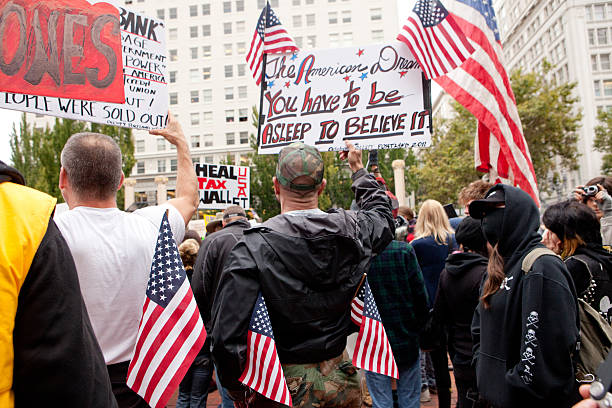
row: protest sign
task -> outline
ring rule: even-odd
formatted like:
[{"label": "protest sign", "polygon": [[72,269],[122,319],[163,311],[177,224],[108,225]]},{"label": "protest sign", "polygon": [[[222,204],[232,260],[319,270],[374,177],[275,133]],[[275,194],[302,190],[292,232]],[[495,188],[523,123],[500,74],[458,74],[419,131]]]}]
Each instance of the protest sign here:
[{"label": "protest sign", "polygon": [[302,141],[323,151],[334,151],[345,149],[344,139],[349,140],[361,149],[384,149],[418,147],[428,147],[431,143],[431,101],[429,81],[425,80],[417,62],[404,43],[380,44],[362,47],[320,50],[305,50],[292,55],[268,55],[266,67],[266,89],[263,93],[259,134],[259,154],[278,153],[282,147],[296,141]]},{"label": "protest sign", "polygon": [[125,103],[118,104],[96,101],[94,95],[90,95],[87,100],[0,92],[0,107],[28,112],[140,129],[164,128],[167,122],[168,103],[165,37],[165,27],[163,22],[119,7],[122,53],[122,62],[123,70],[121,82],[124,89]]},{"label": "protest sign", "polygon": [[249,167],[240,166],[209,164],[194,164],[199,186],[199,209],[224,209],[233,205],[238,205],[245,209],[250,208],[250,172]]},{"label": "protest sign", "polygon": [[0,90],[28,94],[121,103],[125,101],[123,84],[121,52],[121,37],[119,29],[119,9],[105,1],[93,5],[84,0],[0,0]]}]

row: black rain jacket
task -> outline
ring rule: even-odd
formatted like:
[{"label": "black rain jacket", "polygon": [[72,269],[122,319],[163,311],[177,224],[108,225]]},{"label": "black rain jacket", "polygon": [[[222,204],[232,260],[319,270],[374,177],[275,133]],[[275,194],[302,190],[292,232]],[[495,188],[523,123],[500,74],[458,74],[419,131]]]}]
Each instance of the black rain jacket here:
[{"label": "black rain jacket", "polygon": [[498,250],[504,258],[506,278],[497,292],[490,299],[490,308],[485,309],[482,302],[476,308],[472,328],[478,389],[482,397],[497,407],[570,407],[575,384],[573,357],[579,337],[579,324],[577,298],[572,279],[562,260],[557,256],[543,255],[537,259],[528,273],[522,271],[522,260],[533,248],[542,247],[539,233],[539,211],[532,199],[524,192],[516,188],[499,184],[490,189],[504,189],[506,203]]},{"label": "black rain jacket", "polygon": [[393,237],[394,226],[389,199],[373,177],[361,169],[353,175],[353,189],[360,211],[334,209],[322,214],[282,214],[267,221],[261,226],[245,231],[243,240],[234,247],[224,270],[213,307],[212,353],[222,385],[231,391],[239,391],[242,385],[237,381],[246,365],[247,349],[247,331],[256,299],[261,291],[267,305],[276,345],[281,363],[315,363],[339,356],[345,348],[347,335],[359,329],[350,320],[350,305],[363,275],[368,271],[372,257],[383,251]]}]

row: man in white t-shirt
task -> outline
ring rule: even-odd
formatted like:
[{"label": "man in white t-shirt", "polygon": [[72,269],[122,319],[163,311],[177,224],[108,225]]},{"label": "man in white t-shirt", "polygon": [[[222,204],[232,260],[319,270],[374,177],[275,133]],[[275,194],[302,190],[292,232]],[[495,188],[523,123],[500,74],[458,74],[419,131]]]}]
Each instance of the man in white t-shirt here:
[{"label": "man in white t-shirt", "polygon": [[187,224],[198,206],[197,178],[193,167],[188,145],[179,123],[170,115],[168,128],[149,132],[155,135],[160,135],[176,146],[178,167],[176,197],[162,205],[146,208],[130,213],[120,211],[116,205],[116,195],[124,180],[119,146],[109,136],[93,133],[82,133],[71,136],[62,150],[59,184],[62,194],[70,210],[56,216],[55,221],[66,240],[74,258],[82,293],[95,334],[103,353],[115,395],[120,407],[149,407],[144,401],[126,386],[127,371],[134,347],[158,232],[164,211],[168,211],[168,218],[175,238],[180,244]]}]

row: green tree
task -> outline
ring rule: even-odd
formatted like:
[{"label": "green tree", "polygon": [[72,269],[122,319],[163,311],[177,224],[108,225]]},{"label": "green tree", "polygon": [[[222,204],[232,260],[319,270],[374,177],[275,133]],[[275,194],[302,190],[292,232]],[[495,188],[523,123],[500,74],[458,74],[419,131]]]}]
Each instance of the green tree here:
[{"label": "green tree", "polygon": [[601,110],[598,114],[598,119],[600,123],[595,128],[594,148],[598,151],[604,153],[601,170],[603,174],[609,174],[612,170],[612,111],[608,110]]},{"label": "green tree", "polygon": [[[60,158],[63,147],[70,136],[76,133],[88,131],[97,132],[109,135],[117,142],[122,152],[124,174],[129,175],[135,163],[133,142],[131,129],[118,128],[110,125],[102,125],[66,119],[56,119],[53,126],[42,131],[31,128],[27,121],[24,113],[21,120],[18,133],[14,126],[10,139],[12,164],[26,177],[26,184],[47,193],[57,198],[59,202],[63,202],[63,198],[59,189],[59,172],[61,167]],[[119,207],[123,208],[123,189],[121,189],[117,199]]]},{"label": "green tree", "polygon": [[[561,172],[576,169],[578,129],[582,116],[577,106],[578,98],[572,93],[577,83],[567,83],[557,84],[546,78],[552,67],[545,63],[541,72],[524,73],[520,70],[513,72],[510,79],[523,129],[524,135],[529,148],[540,191],[551,192],[551,185],[548,180],[558,178]],[[443,203],[456,202],[458,193],[463,186],[483,175],[474,170],[474,138],[476,134],[476,120],[464,107],[454,103],[455,116],[451,119],[434,121],[434,131],[432,137],[432,147],[421,151],[419,163],[412,168],[418,179],[418,199],[433,198]]]}]

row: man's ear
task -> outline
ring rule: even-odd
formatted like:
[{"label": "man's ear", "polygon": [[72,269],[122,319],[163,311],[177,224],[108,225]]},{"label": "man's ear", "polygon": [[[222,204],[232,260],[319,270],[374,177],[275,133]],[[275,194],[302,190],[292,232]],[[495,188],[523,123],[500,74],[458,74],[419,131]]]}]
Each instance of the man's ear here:
[{"label": "man's ear", "polygon": [[273,178],[274,191],[277,196],[280,194],[280,184],[276,177],[274,175]]},{"label": "man's ear", "polygon": [[64,168],[62,167],[60,168],[59,181],[58,186],[60,190],[62,190],[66,188],[68,182],[67,175],[67,174]]},{"label": "man's ear", "polygon": [[325,178],[324,177],[317,192],[317,196],[320,196],[323,192],[326,186],[326,182],[327,183]]},{"label": "man's ear", "polygon": [[117,188],[117,191],[120,190],[125,180],[125,177],[123,172],[122,171],[121,178],[119,184]]}]

